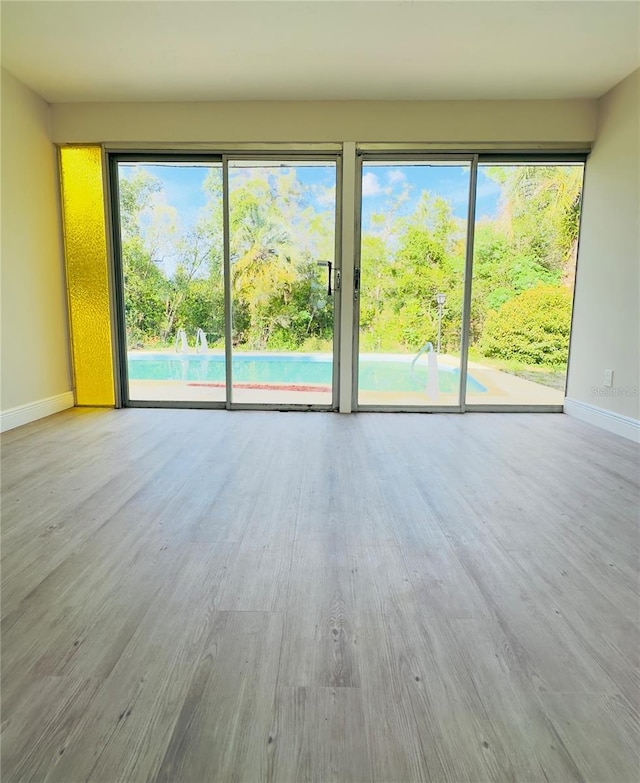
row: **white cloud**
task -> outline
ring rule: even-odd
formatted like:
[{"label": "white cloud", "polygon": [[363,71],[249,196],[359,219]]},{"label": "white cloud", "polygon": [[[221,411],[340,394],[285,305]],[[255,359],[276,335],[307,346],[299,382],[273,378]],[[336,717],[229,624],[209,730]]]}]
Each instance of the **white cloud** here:
[{"label": "white cloud", "polygon": [[469,187],[467,186],[455,187],[447,192],[437,193],[441,196],[448,200],[453,204],[467,204],[469,199]]},{"label": "white cloud", "polygon": [[497,196],[501,194],[501,189],[499,184],[495,182],[491,181],[486,181],[484,182],[478,182],[477,187],[477,192],[478,196]]},{"label": "white cloud", "polygon": [[316,196],[316,201],[318,205],[323,206],[334,206],[336,197],[335,190],[335,186],[331,186],[325,187],[319,186],[317,195]]},{"label": "white cloud", "polygon": [[369,172],[364,175],[362,181],[362,193],[363,197],[371,197],[379,195],[383,192],[376,174]]},{"label": "white cloud", "polygon": [[402,183],[406,181],[406,176],[401,170],[397,169],[391,169],[388,173],[388,180],[391,185]]}]

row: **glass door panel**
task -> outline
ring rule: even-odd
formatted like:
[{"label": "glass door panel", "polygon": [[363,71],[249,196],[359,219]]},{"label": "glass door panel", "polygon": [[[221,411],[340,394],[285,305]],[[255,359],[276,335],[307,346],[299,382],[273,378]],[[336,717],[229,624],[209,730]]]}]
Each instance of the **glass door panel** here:
[{"label": "glass door panel", "polygon": [[324,160],[230,160],[228,170],[230,279],[232,307],[232,402],[238,404],[332,406],[334,398],[334,291],[337,280],[335,264],[336,186],[336,162]]},{"label": "glass door panel", "polygon": [[128,401],[179,402],[225,402],[225,382],[222,187],[222,162],[159,159],[150,161],[117,160],[116,171],[119,200],[119,242],[121,251],[128,388]]},{"label": "glass door panel", "polygon": [[365,161],[362,167],[362,179],[357,396],[358,406],[431,407],[460,407],[460,359],[464,282],[471,165],[470,161],[399,160],[395,161]]},{"label": "glass door panel", "polygon": [[477,202],[475,228],[468,372],[481,386],[467,385],[466,405],[510,405],[531,406],[562,405],[564,400],[576,263],[583,172],[584,164],[530,163],[481,163],[478,168]]}]

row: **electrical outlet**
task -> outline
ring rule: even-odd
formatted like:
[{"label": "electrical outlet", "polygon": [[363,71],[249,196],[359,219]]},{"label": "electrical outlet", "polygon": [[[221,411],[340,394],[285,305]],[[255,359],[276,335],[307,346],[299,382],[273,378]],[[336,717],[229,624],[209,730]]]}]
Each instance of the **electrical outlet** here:
[{"label": "electrical outlet", "polygon": [[612,387],[613,381],[613,369],[604,369],[604,378],[603,383],[605,387]]}]

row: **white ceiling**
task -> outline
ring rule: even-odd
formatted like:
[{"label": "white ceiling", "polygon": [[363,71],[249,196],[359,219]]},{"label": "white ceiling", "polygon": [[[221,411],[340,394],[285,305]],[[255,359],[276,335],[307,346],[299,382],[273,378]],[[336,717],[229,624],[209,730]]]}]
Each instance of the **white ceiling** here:
[{"label": "white ceiling", "polygon": [[2,65],[49,102],[120,101],[509,99],[598,97],[640,65],[640,0],[560,0],[489,2],[482,0],[414,1],[270,0],[109,0],[2,0]]}]

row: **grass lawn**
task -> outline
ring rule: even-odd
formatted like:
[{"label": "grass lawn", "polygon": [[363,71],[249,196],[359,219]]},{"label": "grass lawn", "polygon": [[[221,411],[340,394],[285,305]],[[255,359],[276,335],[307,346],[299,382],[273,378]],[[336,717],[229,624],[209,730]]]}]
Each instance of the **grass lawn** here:
[{"label": "grass lawn", "polygon": [[560,366],[531,365],[513,360],[502,359],[486,357],[473,349],[469,349],[469,360],[479,363],[548,387],[559,390],[564,390],[566,379],[566,367]]}]

